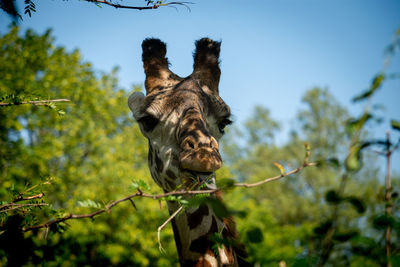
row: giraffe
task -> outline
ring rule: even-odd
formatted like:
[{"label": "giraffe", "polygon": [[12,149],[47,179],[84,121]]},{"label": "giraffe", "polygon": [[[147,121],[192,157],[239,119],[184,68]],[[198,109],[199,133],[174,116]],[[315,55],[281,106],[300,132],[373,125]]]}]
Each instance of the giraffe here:
[{"label": "giraffe", "polygon": [[[193,185],[193,178],[206,189],[216,189],[215,172],[222,164],[218,141],[224,133],[224,128],[231,123],[230,116],[230,108],[219,95],[219,88],[220,70],[219,65],[220,43],[207,38],[201,39],[195,42],[194,62],[192,74],[185,78],[180,77],[169,70],[169,63],[166,54],[166,44],[158,39],[151,38],[143,40],[142,47],[143,51],[142,57],[146,78],[145,82],[146,96],[141,92],[135,92],[128,98],[128,104],[139,126],[142,133],[148,140],[149,147],[148,156],[148,162],[151,175],[156,184],[162,188],[164,192],[170,192],[175,190],[179,187]],[[189,207],[171,220],[176,245],[181,266],[247,266],[245,259],[246,255],[242,245],[235,241],[232,245],[222,245],[216,249],[212,247],[214,243],[210,238],[214,233],[222,233],[223,237],[233,241],[239,239],[233,221],[229,218],[218,218],[209,204],[202,204],[198,207]],[[171,215],[179,209],[179,203],[167,201],[169,211]],[[214,198],[221,197],[218,193],[210,196]]]}]

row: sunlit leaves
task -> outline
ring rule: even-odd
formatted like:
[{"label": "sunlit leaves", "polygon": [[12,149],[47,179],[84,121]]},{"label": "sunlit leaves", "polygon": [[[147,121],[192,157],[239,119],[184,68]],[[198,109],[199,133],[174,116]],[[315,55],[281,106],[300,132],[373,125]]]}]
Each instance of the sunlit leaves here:
[{"label": "sunlit leaves", "polygon": [[151,188],[148,183],[141,179],[137,180],[135,180],[130,184],[129,188],[132,190],[138,190],[138,189],[142,191],[150,191],[151,189]]},{"label": "sunlit leaves", "polygon": [[[54,46],[50,34],[38,35],[30,31],[24,34],[18,32],[17,28],[12,28],[10,33],[0,37],[0,96],[11,95],[28,97],[33,96],[42,99],[67,98],[71,100],[71,104],[61,104],[66,116],[61,118],[56,111],[60,104],[53,110],[47,108],[22,105],[0,110],[0,173],[7,176],[1,178],[0,195],[2,200],[7,199],[9,190],[13,183],[15,195],[24,190],[27,182],[35,185],[44,177],[53,175],[59,177],[53,184],[51,188],[44,191],[56,211],[37,208],[34,212],[35,218],[27,219],[28,225],[36,225],[53,218],[60,218],[70,214],[80,214],[92,212],[112,201],[134,193],[139,189],[148,192],[149,186],[154,184],[149,173],[147,163],[147,142],[129,114],[129,109],[126,104],[128,93],[120,89],[117,79],[117,74],[100,74],[88,63],[83,61],[79,52]],[[51,232],[61,232],[63,225],[54,224],[49,230],[47,244],[43,239],[42,230],[28,235],[37,245],[29,248],[21,247],[28,255],[32,251],[41,251],[40,247],[46,245],[48,249],[58,248],[56,258],[44,258],[40,261],[47,265],[60,266],[65,259],[63,255],[64,251],[70,251],[71,264],[98,266],[98,262],[91,261],[90,256],[85,254],[101,255],[102,264],[109,266],[114,265],[123,265],[148,266],[150,261],[156,266],[166,266],[166,262],[171,265],[177,262],[171,228],[164,230],[163,239],[167,254],[161,256],[154,241],[154,231],[169,215],[164,205],[161,210],[158,201],[145,201],[135,200],[136,210],[128,204],[120,205],[109,214],[97,217],[95,223],[88,220],[75,220],[62,235],[55,235]],[[6,257],[0,251],[0,262]],[[3,155],[8,155],[4,166]],[[72,242],[74,247],[85,248],[76,250],[71,246]],[[112,246],[114,254],[109,253]],[[111,237],[104,242],[106,236]],[[131,177],[136,177],[133,183]],[[134,253],[130,248],[135,247]]]},{"label": "sunlit leaves", "polygon": [[89,199],[82,201],[77,201],[77,205],[81,207],[86,207],[95,208],[99,209],[103,207],[103,205],[99,203]]}]

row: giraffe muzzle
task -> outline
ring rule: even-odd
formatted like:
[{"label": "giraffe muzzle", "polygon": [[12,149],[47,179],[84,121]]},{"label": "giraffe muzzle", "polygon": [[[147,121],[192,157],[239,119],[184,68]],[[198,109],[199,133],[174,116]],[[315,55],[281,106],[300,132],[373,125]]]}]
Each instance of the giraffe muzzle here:
[{"label": "giraffe muzzle", "polygon": [[210,148],[200,148],[195,150],[189,151],[191,150],[183,150],[180,154],[180,167],[187,170],[191,171],[200,172],[213,172],[219,169],[222,165],[222,160],[218,150]]},{"label": "giraffe muzzle", "polygon": [[191,171],[206,173],[213,172],[219,169],[222,165],[222,159],[218,149],[218,143],[213,137],[209,136],[202,136],[197,139],[191,136],[187,136],[183,141],[181,145],[182,149],[179,156],[180,166],[183,170],[184,169]]}]

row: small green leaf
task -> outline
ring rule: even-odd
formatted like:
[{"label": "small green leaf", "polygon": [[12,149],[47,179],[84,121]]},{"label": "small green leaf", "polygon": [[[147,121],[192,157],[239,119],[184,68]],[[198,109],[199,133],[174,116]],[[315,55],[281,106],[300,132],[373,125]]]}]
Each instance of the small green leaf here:
[{"label": "small green leaf", "polygon": [[135,190],[139,189],[149,191],[151,188],[146,182],[140,179],[140,180],[135,181],[135,180],[133,181],[129,187],[131,187],[129,188]]},{"label": "small green leaf", "polygon": [[102,206],[101,204],[89,199],[88,199],[84,201],[78,201],[77,204],[78,206],[85,207],[97,208],[101,208]]}]

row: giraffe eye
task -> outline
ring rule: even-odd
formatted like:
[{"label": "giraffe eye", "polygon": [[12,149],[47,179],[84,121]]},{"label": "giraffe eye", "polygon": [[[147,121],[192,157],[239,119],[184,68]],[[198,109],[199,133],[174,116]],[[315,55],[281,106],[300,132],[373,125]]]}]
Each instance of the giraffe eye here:
[{"label": "giraffe eye", "polygon": [[144,130],[147,132],[151,132],[155,127],[158,124],[159,120],[153,116],[149,115],[146,115],[138,120],[138,122],[142,125]]},{"label": "giraffe eye", "polygon": [[224,118],[220,123],[219,121],[218,128],[221,134],[224,134],[225,132],[225,130],[224,130],[226,126],[232,123],[232,121],[226,118]]}]

